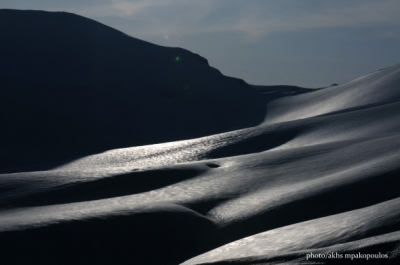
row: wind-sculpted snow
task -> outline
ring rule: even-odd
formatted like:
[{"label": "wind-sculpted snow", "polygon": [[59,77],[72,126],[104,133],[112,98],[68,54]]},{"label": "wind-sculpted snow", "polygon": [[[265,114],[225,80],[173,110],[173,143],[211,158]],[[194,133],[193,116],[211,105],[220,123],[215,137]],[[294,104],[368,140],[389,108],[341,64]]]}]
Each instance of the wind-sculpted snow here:
[{"label": "wind-sculpted snow", "polygon": [[[275,254],[291,253],[297,251],[303,251],[309,249],[310,253],[317,249],[367,238],[368,239],[377,235],[390,233],[399,230],[400,226],[400,199],[395,199],[360,209],[329,216],[295,224],[272,230],[248,237],[223,246],[193,259],[182,264],[208,264],[223,260],[229,260],[240,259],[265,255],[270,257]],[[400,238],[397,231],[396,243],[400,243]],[[380,238],[380,242],[386,239]],[[303,260],[307,259],[305,254]]]},{"label": "wind-sculpted snow", "polygon": [[[195,138],[182,132],[177,139],[181,140],[160,143],[148,136],[149,145],[104,150],[95,154],[80,154],[84,148],[69,158],[61,150],[59,155],[51,156],[59,146],[42,156],[40,163],[35,163],[7,160],[0,175],[0,264],[183,264],[188,265],[215,264],[399,264],[400,258],[400,65],[396,65],[344,84],[315,90],[284,86],[259,87],[253,91],[265,105],[265,121],[251,127],[238,121],[237,127],[242,129],[214,134],[205,134]],[[181,118],[166,110],[174,127]],[[194,109],[206,107],[206,102],[191,101]],[[18,144],[15,152],[36,150],[23,147]],[[147,98],[147,104],[156,104],[155,96]],[[194,117],[191,124],[205,125]],[[165,131],[159,130],[157,134],[172,133],[173,129]],[[221,102],[219,108],[224,109],[225,103]]]},{"label": "wind-sculpted snow", "polygon": [[347,83],[337,86],[333,86],[318,90],[312,93],[308,93],[293,97],[287,97],[277,100],[268,106],[268,115],[265,123],[273,123],[306,118],[318,115],[328,114],[337,111],[350,110],[356,108],[367,108],[375,104],[380,105],[387,103],[400,101],[400,78],[399,80],[400,69],[399,64],[367,75]]}]

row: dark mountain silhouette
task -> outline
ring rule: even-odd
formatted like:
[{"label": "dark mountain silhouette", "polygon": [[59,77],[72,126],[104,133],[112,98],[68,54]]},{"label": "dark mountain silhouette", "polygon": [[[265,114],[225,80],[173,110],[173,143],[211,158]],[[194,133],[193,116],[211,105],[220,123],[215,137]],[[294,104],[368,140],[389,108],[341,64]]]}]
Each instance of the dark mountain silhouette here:
[{"label": "dark mountain silhouette", "polygon": [[59,12],[0,10],[0,56],[2,66],[0,76],[0,108],[2,128],[0,132],[1,158],[1,167],[61,158],[106,150],[112,148],[149,144],[193,138],[256,125],[263,121],[265,104],[254,89],[240,80],[224,76],[208,65],[208,61],[198,55],[183,49],[162,47],[136,39],[92,20],[69,13]]}]

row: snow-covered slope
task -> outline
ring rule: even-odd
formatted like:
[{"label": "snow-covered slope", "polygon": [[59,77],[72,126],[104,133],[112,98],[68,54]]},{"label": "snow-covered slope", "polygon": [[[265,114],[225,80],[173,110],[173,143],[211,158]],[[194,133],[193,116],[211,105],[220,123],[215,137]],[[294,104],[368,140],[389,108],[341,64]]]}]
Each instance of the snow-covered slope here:
[{"label": "snow-covered slope", "polygon": [[400,73],[400,65],[396,65],[369,74],[347,83],[318,90],[313,93],[308,93],[294,98],[288,97],[276,101],[268,106],[269,111],[265,123],[273,123],[306,118],[314,116],[327,114],[332,112],[371,107],[375,104],[380,105],[397,101],[400,99],[400,81],[399,77]]},{"label": "snow-covered slope", "polygon": [[[178,136],[184,140],[108,150],[100,153],[57,160],[43,158],[43,163],[14,166],[0,176],[0,250],[7,254],[1,257],[2,264],[172,264],[198,265],[203,264],[346,264],[398,264],[400,260],[400,101],[400,65],[395,65],[344,84],[315,90],[295,89],[298,93],[287,93],[278,86],[256,88],[268,93],[257,96],[263,119],[267,108],[265,120],[259,125],[247,128],[239,116],[236,124],[243,129],[210,135],[203,131],[201,137],[190,140],[183,131]],[[219,75],[221,85],[203,94],[214,98],[216,111],[237,104],[231,102],[239,93],[255,95],[252,89],[232,79]],[[233,94],[222,92],[231,89],[230,84],[237,84]],[[167,109],[172,120],[182,117]],[[158,126],[148,116],[149,126]],[[209,68],[204,64],[204,69],[195,73],[207,72]],[[53,153],[64,152],[55,146]],[[150,105],[157,96],[148,97]],[[207,108],[197,103],[196,109]],[[237,113],[229,113],[235,121]],[[366,261],[366,254],[374,255]],[[253,96],[242,99],[251,101]],[[325,256],[310,256],[311,253]],[[171,121],[170,126],[178,126]]]}]

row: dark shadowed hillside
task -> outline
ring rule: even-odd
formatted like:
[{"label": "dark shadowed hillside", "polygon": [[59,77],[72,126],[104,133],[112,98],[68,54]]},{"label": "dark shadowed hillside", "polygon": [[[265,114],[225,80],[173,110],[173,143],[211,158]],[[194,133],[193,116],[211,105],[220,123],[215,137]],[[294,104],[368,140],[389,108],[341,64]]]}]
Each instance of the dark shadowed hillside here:
[{"label": "dark shadowed hillside", "polygon": [[263,121],[265,107],[257,92],[240,80],[223,76],[215,69],[209,66],[207,60],[196,54],[180,48],[166,48],[133,38],[111,28],[86,18],[63,12],[0,10],[0,54],[1,62],[0,91],[1,125],[0,138],[2,149],[0,167],[67,157],[81,154],[101,151],[112,148],[149,144],[198,137],[256,125]]}]

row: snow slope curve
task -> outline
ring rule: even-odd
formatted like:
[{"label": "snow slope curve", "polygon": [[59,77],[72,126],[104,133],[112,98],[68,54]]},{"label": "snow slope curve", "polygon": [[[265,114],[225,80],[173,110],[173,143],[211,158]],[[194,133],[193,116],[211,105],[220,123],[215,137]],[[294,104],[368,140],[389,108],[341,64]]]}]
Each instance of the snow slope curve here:
[{"label": "snow slope curve", "polygon": [[[68,157],[59,145],[54,146],[53,153],[64,160],[55,161],[43,155],[41,163],[30,165],[19,164],[0,175],[0,248],[7,254],[1,258],[2,264],[24,263],[53,264],[86,264],[92,260],[97,264],[182,264],[189,265],[212,264],[352,264],[399,264],[400,221],[400,104],[399,99],[400,65],[395,65],[342,85],[322,89],[275,95],[262,99],[267,115],[263,124],[217,134],[203,134],[194,139],[186,138],[185,132],[179,132],[183,140],[113,149],[94,154]],[[216,92],[203,94],[218,99],[219,108],[229,109],[230,95],[215,88]],[[222,90],[229,89],[237,81],[219,75]],[[310,253],[323,254],[336,253],[344,258],[309,258]],[[183,98],[179,93],[162,95],[162,90],[160,97]],[[40,116],[30,116],[29,122],[40,122]],[[157,131],[163,134],[174,133],[175,124],[171,122],[172,131]],[[379,255],[367,261],[361,254]],[[22,155],[29,156],[29,150],[21,146]],[[158,126],[147,116],[149,126]],[[236,91],[255,91],[244,89],[240,84]],[[266,86],[259,89],[272,93]],[[166,114],[179,115],[167,109]],[[209,67],[203,63],[205,74]],[[16,91],[25,89],[21,84]],[[37,145],[47,145],[42,140]],[[226,95],[226,101],[219,100]]]}]

